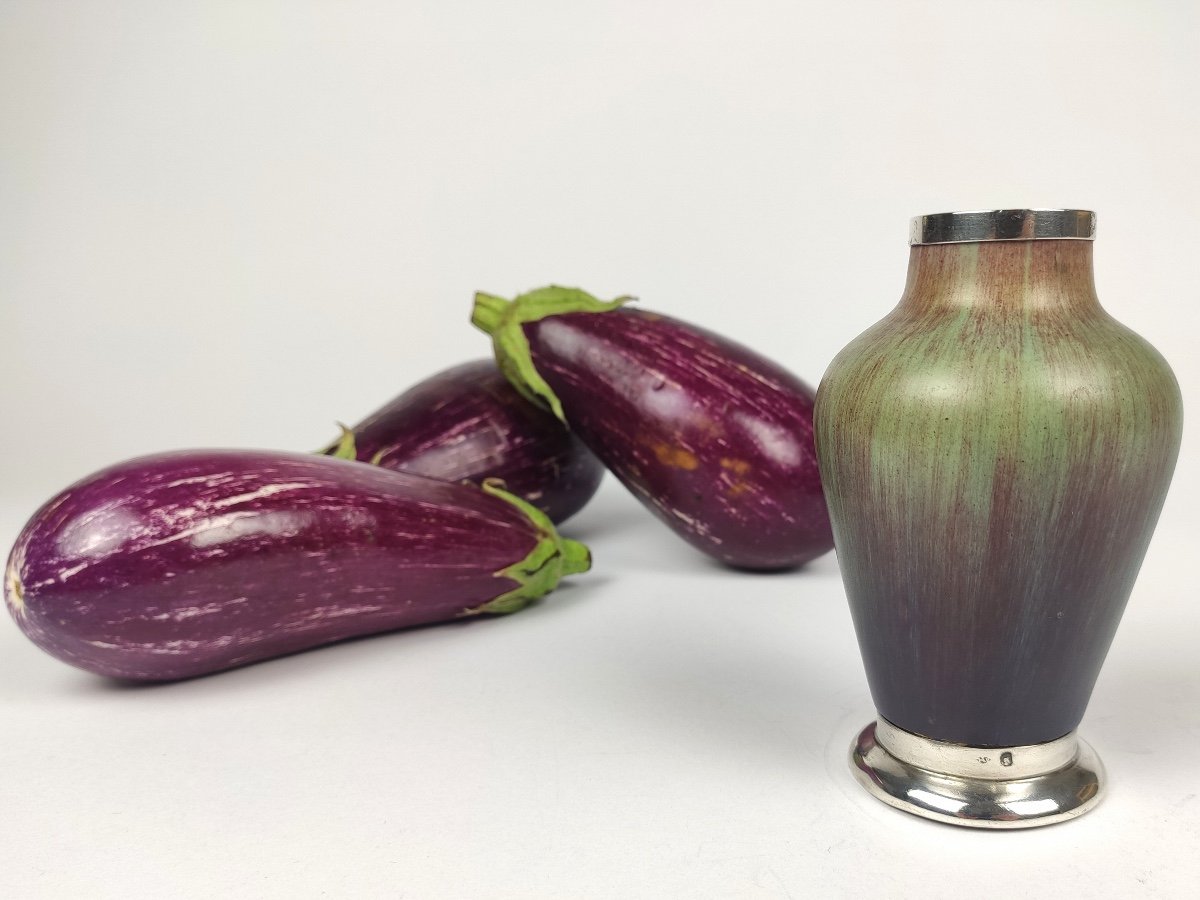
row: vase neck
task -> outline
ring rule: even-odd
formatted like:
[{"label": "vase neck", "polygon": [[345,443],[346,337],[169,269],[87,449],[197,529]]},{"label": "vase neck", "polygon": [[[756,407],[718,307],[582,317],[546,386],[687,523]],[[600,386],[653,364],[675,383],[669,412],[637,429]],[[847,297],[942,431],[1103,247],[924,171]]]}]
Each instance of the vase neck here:
[{"label": "vase neck", "polygon": [[1057,309],[1100,310],[1093,279],[1092,242],[1083,240],[1019,240],[917,245],[911,248],[906,288],[899,308],[914,312],[978,306],[1009,310]]}]

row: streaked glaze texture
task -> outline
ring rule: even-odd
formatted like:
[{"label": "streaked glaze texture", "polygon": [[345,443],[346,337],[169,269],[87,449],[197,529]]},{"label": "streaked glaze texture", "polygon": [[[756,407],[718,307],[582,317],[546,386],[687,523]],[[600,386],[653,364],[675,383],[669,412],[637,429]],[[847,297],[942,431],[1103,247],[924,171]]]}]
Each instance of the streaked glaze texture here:
[{"label": "streaked glaze texture", "polygon": [[[577,290],[552,288],[477,309],[477,325],[495,331],[505,327],[487,313],[520,312],[526,298],[549,297],[550,309],[577,306],[573,295],[580,294],[595,311],[569,311],[521,320],[519,342],[528,343],[527,364],[505,366],[506,344],[496,339],[502,367],[518,387],[535,394],[530,385],[542,381],[542,394],[615,476],[659,518],[694,546],[727,564],[756,570],[798,566],[832,549],[832,537],[818,472],[812,433],[812,390],[788,371],[739,344],[688,323],[654,313],[601,303]],[[529,315],[539,314],[535,303]]]},{"label": "streaked glaze texture", "polygon": [[584,546],[558,538],[545,516],[520,501],[477,489],[317,455],[210,450],[169,453],[127,461],[82,480],[47,503],[27,524],[9,557],[4,592],[10,612],[26,635],[49,654],[91,672],[130,679],[163,680],[199,675],[355,636],[482,613],[515,611],[554,587],[560,576],[588,568]]},{"label": "streaked glaze texture", "polygon": [[[507,489],[545,512],[554,523],[561,523],[582,508],[595,493],[605,471],[602,465],[558,419],[524,398],[506,381],[493,360],[480,360],[456,366],[427,379],[396,398],[352,428],[355,458],[391,469],[449,481],[481,482],[487,478],[499,478]],[[337,443],[324,452],[337,453]]]},{"label": "streaked glaze texture", "polygon": [[838,354],[821,384],[815,409],[818,449],[842,572],[875,703],[882,716],[903,729],[935,739],[978,746],[1030,745],[1059,738],[1078,725],[1139,570],[1173,472],[1181,433],[1181,398],[1170,368],[1154,349],[1103,311],[1094,292],[1090,241],[1040,240],[914,246],[906,291],[897,309]]}]

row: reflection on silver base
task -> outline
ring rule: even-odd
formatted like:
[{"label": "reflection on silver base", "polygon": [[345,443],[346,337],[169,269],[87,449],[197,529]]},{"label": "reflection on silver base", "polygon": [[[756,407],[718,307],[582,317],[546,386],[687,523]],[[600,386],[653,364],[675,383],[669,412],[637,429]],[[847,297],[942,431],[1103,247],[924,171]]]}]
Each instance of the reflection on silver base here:
[{"label": "reflection on silver base", "polygon": [[978,748],[932,740],[903,730],[881,718],[861,731],[851,750],[851,767],[858,781],[876,798],[903,811],[942,822],[969,827],[1004,829],[1024,828],[1059,823],[1083,814],[1099,803],[1103,770],[1097,755],[1073,733],[1046,744],[998,748]]}]

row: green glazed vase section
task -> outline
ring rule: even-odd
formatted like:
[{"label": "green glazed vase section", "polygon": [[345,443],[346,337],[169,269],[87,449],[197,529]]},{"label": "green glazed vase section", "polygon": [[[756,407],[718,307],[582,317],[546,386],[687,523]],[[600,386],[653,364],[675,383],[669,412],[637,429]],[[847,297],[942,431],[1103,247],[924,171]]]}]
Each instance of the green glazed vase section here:
[{"label": "green glazed vase section", "polygon": [[1062,241],[1026,241],[916,247],[906,295],[894,312],[849,345],[831,364],[818,393],[815,415],[817,448],[840,563],[871,688],[880,714],[904,729],[942,740],[981,746],[1008,746],[1053,741],[1078,725],[1136,577],[1170,481],[1181,434],[1181,400],[1171,369],[1153,348],[1102,311],[1091,287],[1091,244]]}]

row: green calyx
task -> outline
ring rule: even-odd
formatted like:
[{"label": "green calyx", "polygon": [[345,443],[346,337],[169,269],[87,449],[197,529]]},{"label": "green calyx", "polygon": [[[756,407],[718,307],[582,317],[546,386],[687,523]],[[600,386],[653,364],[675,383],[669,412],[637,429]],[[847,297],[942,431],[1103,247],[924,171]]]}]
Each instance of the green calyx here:
[{"label": "green calyx", "polygon": [[580,542],[560,537],[546,514],[519,497],[503,489],[502,484],[498,479],[487,479],[481,486],[483,491],[510,503],[526,515],[538,530],[538,542],[524,559],[494,573],[495,577],[509,579],[518,583],[517,587],[484,604],[464,611],[461,616],[484,614],[506,614],[515,612],[554,589],[562,577],[587,571],[591,565],[590,550]]},{"label": "green calyx", "polygon": [[357,459],[356,439],[353,431],[341,422],[337,423],[341,433],[339,439],[332,445],[319,452],[334,458],[353,461]]},{"label": "green calyx", "polygon": [[475,295],[472,323],[493,338],[496,360],[502,372],[518,391],[533,402],[545,405],[562,421],[566,422],[560,401],[534,367],[529,344],[522,327],[524,323],[536,321],[548,316],[572,313],[602,313],[617,309],[635,298],[621,297],[611,301],[602,301],[581,290],[551,285],[523,294],[510,301],[500,297],[480,292]]},{"label": "green calyx", "polygon": [[[339,421],[338,426],[342,432],[339,438],[335,443],[317,452],[320,454],[343,460],[358,461],[358,455],[355,433]],[[378,451],[367,461],[369,465],[379,465],[387,452],[386,446]]]}]

